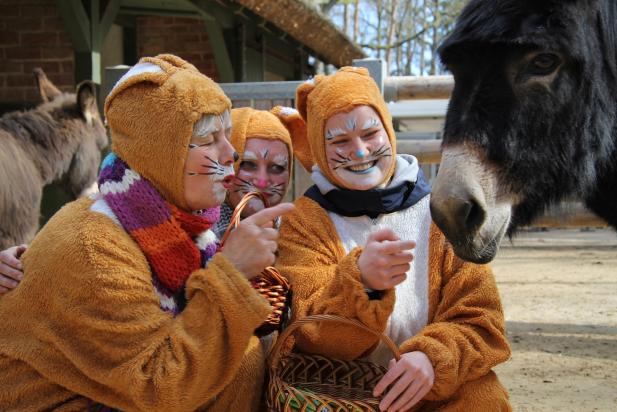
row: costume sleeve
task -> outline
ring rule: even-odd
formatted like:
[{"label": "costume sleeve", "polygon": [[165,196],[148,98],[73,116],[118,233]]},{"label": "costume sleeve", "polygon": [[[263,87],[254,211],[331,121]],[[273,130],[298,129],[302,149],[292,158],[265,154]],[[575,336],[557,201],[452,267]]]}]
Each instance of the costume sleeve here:
[{"label": "costume sleeve", "polygon": [[[30,363],[42,374],[52,377],[56,383],[97,402],[124,410],[194,410],[211,400],[230,383],[238,371],[253,333],[270,312],[269,304],[254,291],[241,273],[221,254],[215,255],[206,268],[192,272],[186,285],[187,306],[176,318],[160,309],[160,301],[153,288],[148,265],[134,243],[123,233],[87,234],[64,249],[67,265],[52,264],[53,276],[48,276],[50,295],[43,304],[48,314],[35,333],[48,349],[45,356]],[[30,250],[37,256],[29,256],[34,265],[30,272],[36,272],[47,259],[40,254],[46,250]],[[50,250],[51,254],[62,256],[60,250]]]},{"label": "costume sleeve", "polygon": [[[296,209],[284,217],[280,231],[277,267],[282,274],[289,278],[293,294],[291,310],[293,320],[316,314],[330,314],[359,320],[376,331],[383,331],[394,304],[394,290],[385,291],[380,299],[370,300],[361,281],[357,260],[362,248],[355,248],[349,254],[345,255],[334,227],[325,211],[314,202],[306,198],[300,198],[296,204]],[[354,359],[367,353],[376,345],[378,338],[355,327],[323,322],[318,324],[303,326],[296,335],[296,344],[302,351],[321,354],[340,359]]]},{"label": "costume sleeve", "polygon": [[437,265],[433,270],[441,268],[441,290],[435,313],[431,322],[418,334],[401,345],[401,352],[421,351],[426,354],[432,362],[435,372],[434,386],[427,396],[426,400],[443,400],[453,395],[463,383],[485,376],[494,366],[508,359],[510,355],[510,349],[505,334],[505,322],[497,287],[489,265],[479,265],[463,261],[454,255],[452,248],[445,241],[442,234],[434,226],[431,236],[432,255],[430,265]]}]

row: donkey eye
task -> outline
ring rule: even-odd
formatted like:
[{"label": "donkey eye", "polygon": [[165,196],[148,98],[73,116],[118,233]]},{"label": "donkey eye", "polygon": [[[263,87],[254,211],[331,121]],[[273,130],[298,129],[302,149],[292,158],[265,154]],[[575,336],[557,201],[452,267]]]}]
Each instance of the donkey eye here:
[{"label": "donkey eye", "polygon": [[557,67],[561,62],[560,58],[556,54],[550,53],[541,53],[534,57],[531,61],[528,66],[528,70],[531,74],[538,75],[546,75],[552,73]]}]

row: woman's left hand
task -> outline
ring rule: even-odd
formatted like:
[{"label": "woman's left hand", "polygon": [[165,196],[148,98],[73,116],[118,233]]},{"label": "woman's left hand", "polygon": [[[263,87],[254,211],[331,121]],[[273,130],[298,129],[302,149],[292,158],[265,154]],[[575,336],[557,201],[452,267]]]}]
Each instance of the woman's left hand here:
[{"label": "woman's left hand", "polygon": [[399,361],[391,359],[388,371],[375,387],[373,392],[374,396],[379,396],[390,386],[391,386],[382,400],[379,405],[381,411],[405,411],[410,409],[416,404],[429,392],[433,385],[434,381],[434,369],[429,359],[423,352],[417,351],[403,354]]}]

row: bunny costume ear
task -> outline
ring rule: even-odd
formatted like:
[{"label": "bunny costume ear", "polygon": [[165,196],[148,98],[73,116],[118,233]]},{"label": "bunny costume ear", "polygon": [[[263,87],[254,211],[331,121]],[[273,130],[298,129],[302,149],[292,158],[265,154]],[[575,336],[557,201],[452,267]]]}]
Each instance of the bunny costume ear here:
[{"label": "bunny costume ear", "polygon": [[307,137],[306,123],[298,111],[289,107],[277,106],[270,110],[274,115],[278,117],[282,124],[284,124],[290,134],[293,149],[293,153],[305,170],[310,171],[313,165],[313,161]]},{"label": "bunny costume ear", "polygon": [[301,84],[296,90],[296,97],[295,102],[296,108],[303,119],[307,122],[307,106],[309,94],[314,90],[316,83],[320,81],[323,76],[322,75],[318,75]]}]

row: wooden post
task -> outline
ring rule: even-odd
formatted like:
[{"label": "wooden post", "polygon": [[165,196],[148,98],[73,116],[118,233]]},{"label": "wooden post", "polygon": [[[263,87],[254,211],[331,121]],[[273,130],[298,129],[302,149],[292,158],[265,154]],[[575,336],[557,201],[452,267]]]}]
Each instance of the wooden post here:
[{"label": "wooden post", "polygon": [[228,83],[234,81],[234,69],[228,45],[225,40],[224,29],[229,29],[233,27],[233,18],[230,13],[214,1],[206,0],[191,0],[190,2],[195,6],[205,25],[209,43],[212,49],[218,74],[218,82],[223,82]]},{"label": "wooden post", "polygon": [[386,78],[386,66],[384,60],[378,59],[367,58],[365,59],[354,59],[352,65],[355,67],[363,67],[367,68],[370,74],[373,78],[377,84],[382,94],[384,93],[384,82]]},{"label": "wooden post", "polygon": [[581,203],[577,202],[564,202],[550,208],[546,213],[534,221],[531,226],[536,227],[559,228],[571,228],[594,227],[608,227],[607,223],[591,212]]},{"label": "wooden post", "polygon": [[79,0],[56,0],[57,7],[71,38],[75,52],[75,83],[88,79],[100,85],[102,71],[100,54],[105,37],[114,21],[120,7],[120,0],[109,0],[101,17],[99,0],[87,1],[88,9],[84,8],[84,4]]},{"label": "wooden post", "polygon": [[384,97],[386,101],[394,101],[414,99],[449,99],[454,86],[454,81],[452,76],[393,76],[385,78],[384,91]]},{"label": "wooden post", "polygon": [[215,19],[205,19],[205,27],[208,35],[208,39],[213,51],[216,66],[218,74],[218,82],[234,82],[234,71],[226,45],[222,27]]},{"label": "wooden post", "polygon": [[397,140],[397,153],[402,154],[410,154],[416,157],[420,163],[427,164],[436,164],[440,162],[441,158],[441,140],[434,139],[436,140]]}]

